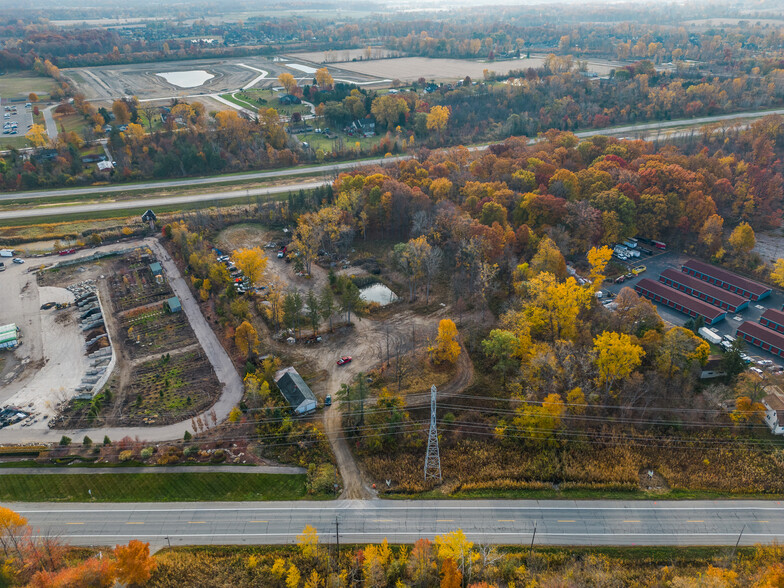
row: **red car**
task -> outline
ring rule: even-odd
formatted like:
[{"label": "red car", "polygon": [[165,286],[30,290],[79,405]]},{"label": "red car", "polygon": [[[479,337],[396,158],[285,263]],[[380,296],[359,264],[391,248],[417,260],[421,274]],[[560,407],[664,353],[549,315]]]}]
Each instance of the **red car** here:
[{"label": "red car", "polygon": [[72,249],[74,248],[71,249],[63,250],[59,252],[59,255],[62,256],[72,254],[76,252],[76,249]]},{"label": "red car", "polygon": [[350,356],[344,356],[337,360],[337,365],[341,366],[346,364],[352,361],[352,357]]}]

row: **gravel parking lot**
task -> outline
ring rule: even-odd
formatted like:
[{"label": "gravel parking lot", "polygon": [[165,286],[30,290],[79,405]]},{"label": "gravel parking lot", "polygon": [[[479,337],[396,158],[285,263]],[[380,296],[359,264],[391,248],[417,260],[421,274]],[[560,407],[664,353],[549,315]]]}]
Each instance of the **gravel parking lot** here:
[{"label": "gravel parking lot", "polygon": [[[630,263],[626,264],[629,269],[642,265],[646,266],[646,271],[638,276],[628,279],[622,284],[603,284],[602,289],[617,294],[622,288],[627,287],[633,288],[640,279],[645,278],[658,281],[659,275],[664,269],[671,268],[681,271],[681,265],[691,258],[672,251],[659,253],[649,256],[644,255]],[[781,310],[784,303],[784,294],[780,290],[774,289],[771,296],[759,302],[751,302],[748,308],[735,315],[728,312],[727,319],[709,328],[720,335],[730,334],[734,336],[738,327],[744,321],[758,322],[762,313],[769,308]],[[687,321],[689,317],[668,307],[654,303],[662,319],[673,325],[681,326]],[[745,352],[755,360],[768,359],[781,366],[784,362],[781,358],[759,348],[748,345]],[[622,264],[617,258],[613,258],[614,262]]]}]

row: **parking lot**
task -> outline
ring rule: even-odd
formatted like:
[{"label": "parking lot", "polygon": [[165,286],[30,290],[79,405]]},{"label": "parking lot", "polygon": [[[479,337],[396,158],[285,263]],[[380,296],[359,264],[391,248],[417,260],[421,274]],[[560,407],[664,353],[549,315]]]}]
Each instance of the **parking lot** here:
[{"label": "parking lot", "polygon": [[[681,271],[681,265],[691,258],[676,252],[668,251],[648,256],[644,255],[625,264],[613,256],[613,262],[627,267],[630,273],[632,268],[644,265],[647,271],[627,279],[622,284],[610,283],[602,284],[602,290],[609,291],[616,294],[625,287],[634,288],[635,284],[642,278],[658,281],[660,273],[665,269],[672,268]],[[750,321],[758,323],[760,317],[765,310],[769,308],[781,310],[784,303],[784,295],[781,291],[774,288],[771,296],[758,302],[752,301],[747,308],[737,314],[728,313],[726,319],[708,328],[720,335],[734,335],[738,327],[744,321]],[[650,301],[655,305],[660,316],[667,322],[680,327],[688,320],[688,316],[673,309]],[[781,358],[774,355],[755,346],[747,345],[745,351],[754,361],[761,360],[771,360],[777,365],[781,366],[784,362]],[[617,276],[609,274],[613,279]]]},{"label": "parking lot", "polygon": [[26,107],[24,102],[10,102],[6,99],[0,98],[0,111],[3,115],[3,135],[6,137],[22,137],[26,135],[33,123],[32,107]]}]

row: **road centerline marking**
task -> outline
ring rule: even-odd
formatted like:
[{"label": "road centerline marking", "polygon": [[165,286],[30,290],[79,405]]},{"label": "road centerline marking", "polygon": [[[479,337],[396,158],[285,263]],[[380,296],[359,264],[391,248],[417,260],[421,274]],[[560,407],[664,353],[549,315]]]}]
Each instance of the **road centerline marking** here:
[{"label": "road centerline marking", "polygon": [[704,520],[689,520],[686,522],[691,523],[704,523]]},{"label": "road centerline marking", "polygon": [[141,525],[146,524],[143,522],[126,522],[127,525]]},{"label": "road centerline marking", "polygon": [[561,523],[574,523],[577,521],[573,520],[559,520],[556,522]]},{"label": "road centerline marking", "polygon": [[250,523],[267,523],[270,521],[264,520],[251,520]]},{"label": "road centerline marking", "polygon": [[627,523],[639,523],[642,521],[638,520],[625,520],[622,522]]},{"label": "road centerline marking", "polygon": [[206,524],[206,522],[204,521],[188,521],[188,524]]},{"label": "road centerline marking", "polygon": [[511,519],[500,519],[496,522],[515,522],[515,520]]},{"label": "road centerline marking", "polygon": [[70,525],[83,525],[86,523],[82,522],[68,522],[65,524]]},{"label": "road centerline marking", "polygon": [[454,522],[454,520],[450,519],[437,519],[436,522]]}]

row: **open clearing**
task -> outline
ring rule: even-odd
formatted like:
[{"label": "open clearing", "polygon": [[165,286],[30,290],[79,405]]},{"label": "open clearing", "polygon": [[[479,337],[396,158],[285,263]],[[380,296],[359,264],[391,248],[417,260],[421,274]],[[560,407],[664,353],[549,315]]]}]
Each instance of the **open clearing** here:
[{"label": "open clearing", "polygon": [[[278,85],[277,76],[284,72],[292,73],[296,78],[313,79],[302,72],[286,67],[284,62],[276,62],[260,57],[250,56],[242,58],[195,60],[101,66],[63,69],[62,73],[76,84],[81,92],[90,100],[108,101],[127,95],[137,96],[140,100],[167,100],[173,98],[204,96],[234,92],[255,82],[254,87]],[[198,72],[202,71],[213,76],[199,85],[191,87],[182,87],[168,82],[158,74],[169,72]],[[368,81],[374,78],[354,73],[351,78],[357,82]]]},{"label": "open clearing", "polygon": [[[385,78],[397,79],[407,82],[415,81],[421,77],[429,80],[444,81],[461,79],[468,75],[473,79],[482,79],[484,70],[494,71],[498,74],[506,74],[510,71],[541,67],[544,62],[544,56],[534,56],[529,58],[488,62],[487,61],[452,59],[440,59],[420,57],[410,57],[367,61],[343,62],[336,64],[340,68],[354,72]],[[608,75],[611,70],[623,64],[601,60],[588,60],[588,71],[601,75]]]},{"label": "open clearing", "polygon": [[32,92],[37,94],[40,99],[48,99],[50,93],[56,86],[56,82],[51,78],[37,75],[25,72],[7,73],[0,77],[0,96],[3,100],[20,101],[27,101],[28,95]]},{"label": "open clearing", "polygon": [[306,497],[306,474],[198,473],[161,473],[126,474],[122,473],[93,475],[71,474],[35,475],[23,474],[4,474],[0,488],[0,501],[48,501],[81,502],[89,501],[114,502],[228,501],[265,500],[294,500]]}]

